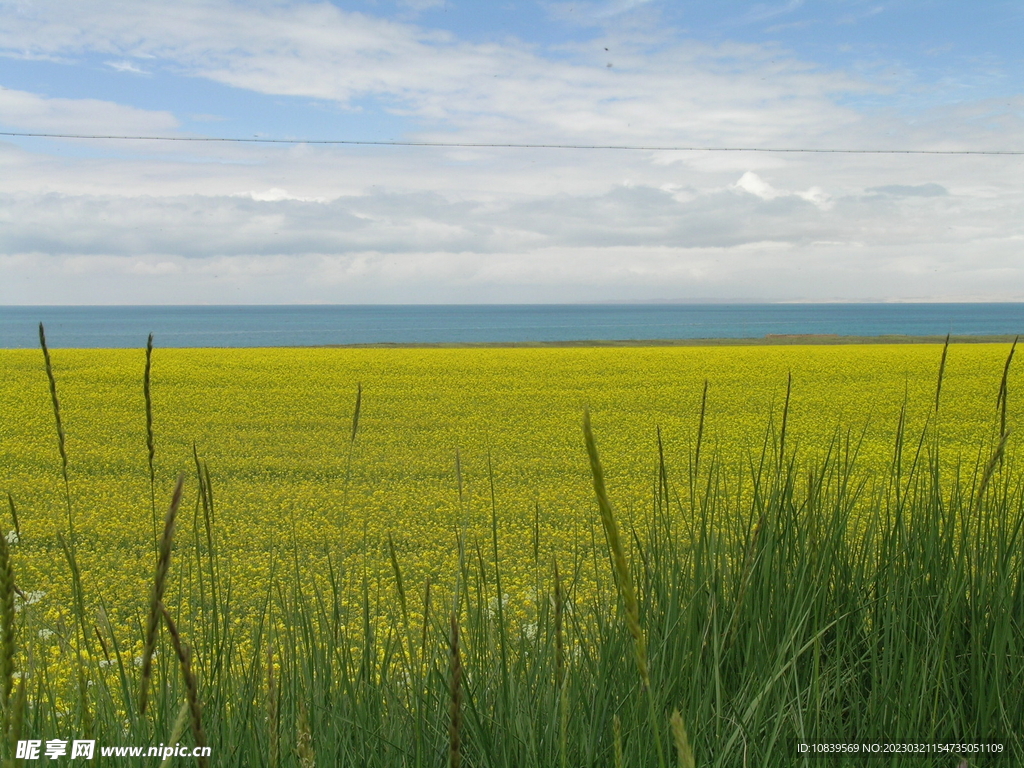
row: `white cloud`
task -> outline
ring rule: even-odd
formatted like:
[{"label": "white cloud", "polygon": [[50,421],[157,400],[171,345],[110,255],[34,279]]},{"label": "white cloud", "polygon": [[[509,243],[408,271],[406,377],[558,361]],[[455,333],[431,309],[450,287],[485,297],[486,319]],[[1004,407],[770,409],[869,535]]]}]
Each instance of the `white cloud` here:
[{"label": "white cloud", "polygon": [[781,5],[773,5],[757,4],[743,17],[743,21],[750,23],[759,22],[785,15],[795,12],[804,5],[804,0],[789,0]]},{"label": "white cloud", "polygon": [[804,191],[798,191],[793,193],[798,197],[807,201],[819,208],[825,210],[831,208],[834,202],[831,196],[820,187],[814,186]]},{"label": "white cloud", "polygon": [[145,75],[149,73],[131,62],[126,60],[122,60],[118,61],[109,61],[105,62],[106,65],[119,72],[124,72],[136,74],[141,74]]},{"label": "white cloud", "polygon": [[143,110],[107,101],[88,99],[51,98],[28,92],[0,87],[0,124],[15,128],[35,131],[101,133],[173,132],[179,126],[176,118],[169,112]]},{"label": "white cloud", "polygon": [[277,202],[285,200],[296,200],[306,202],[327,202],[328,199],[323,197],[305,197],[291,194],[288,190],[274,187],[263,191],[252,191],[247,193],[248,197],[255,201],[266,202]]},{"label": "white cloud", "polygon": [[737,189],[747,192],[764,200],[771,200],[785,194],[777,190],[755,173],[748,171],[732,186]]},{"label": "white cloud", "polygon": [[400,0],[400,5],[413,11],[420,12],[445,7],[446,0]]},{"label": "white cloud", "polygon": [[902,185],[896,184],[870,188],[866,192],[899,197],[929,197],[944,196],[948,194],[948,190],[941,185],[933,183],[915,185]]},{"label": "white cloud", "polygon": [[794,196],[804,200],[823,210],[831,208],[834,202],[831,196],[820,187],[814,186],[804,191],[788,192],[778,190],[754,172],[747,171],[732,185],[733,189],[741,190],[764,200],[773,200],[780,197]]}]

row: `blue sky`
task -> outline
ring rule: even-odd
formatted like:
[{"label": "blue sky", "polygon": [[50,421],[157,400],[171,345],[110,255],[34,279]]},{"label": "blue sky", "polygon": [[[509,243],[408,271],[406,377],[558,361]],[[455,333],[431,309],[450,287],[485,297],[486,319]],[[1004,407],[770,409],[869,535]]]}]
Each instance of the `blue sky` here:
[{"label": "blue sky", "polygon": [[[770,301],[921,300],[1024,300],[1024,157],[816,155],[145,143],[0,137],[0,304],[522,302],[740,298]],[[632,0],[473,3],[442,0],[391,2],[27,2],[0,0],[0,131],[420,141],[899,149],[1024,150],[1023,2],[667,2]]]}]

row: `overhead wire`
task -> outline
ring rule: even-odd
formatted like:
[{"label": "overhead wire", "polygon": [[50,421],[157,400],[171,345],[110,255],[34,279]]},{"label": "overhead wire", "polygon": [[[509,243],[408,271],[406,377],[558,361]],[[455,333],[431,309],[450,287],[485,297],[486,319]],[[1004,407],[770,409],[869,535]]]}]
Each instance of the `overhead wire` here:
[{"label": "overhead wire", "polygon": [[1024,156],[1024,150],[965,150],[889,148],[885,149],[733,146],[666,145],[531,143],[415,141],[336,139],[288,139],[256,137],[162,136],[134,135],[111,135],[0,131],[0,136],[25,138],[157,142],[241,143],[254,144],[379,146],[445,148],[549,149],[690,152],[732,152],[879,155]]}]

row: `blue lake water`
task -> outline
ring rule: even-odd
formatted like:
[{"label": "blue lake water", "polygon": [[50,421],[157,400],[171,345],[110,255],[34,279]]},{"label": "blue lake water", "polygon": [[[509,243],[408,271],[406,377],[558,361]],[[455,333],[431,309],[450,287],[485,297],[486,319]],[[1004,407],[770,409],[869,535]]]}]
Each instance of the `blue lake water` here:
[{"label": "blue lake water", "polygon": [[902,335],[983,335],[1024,333],[1024,303],[983,303],[930,304],[787,304],[501,305],[96,306],[0,306],[0,348],[38,347],[38,323],[44,323],[49,345],[56,348],[96,348],[143,347],[151,331],[159,347],[245,347],[393,343],[451,343],[738,338],[759,338],[775,334]]}]

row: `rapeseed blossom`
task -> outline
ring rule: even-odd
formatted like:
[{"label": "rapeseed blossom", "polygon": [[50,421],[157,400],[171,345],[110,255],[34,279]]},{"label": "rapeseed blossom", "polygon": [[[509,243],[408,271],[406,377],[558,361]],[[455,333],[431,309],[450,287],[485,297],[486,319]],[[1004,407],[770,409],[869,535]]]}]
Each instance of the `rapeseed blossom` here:
[{"label": "rapeseed blossom", "polygon": [[[902,345],[495,349],[159,349],[154,351],[152,383],[156,463],[151,503],[142,386],[143,350],[52,350],[66,434],[74,530],[70,532],[46,380],[38,351],[0,350],[6,374],[1,382],[0,485],[17,503],[21,534],[5,534],[15,544],[19,609],[32,605],[38,629],[55,632],[71,623],[71,584],[57,534],[73,537],[89,612],[105,604],[110,624],[130,647],[136,614],[145,603],[155,560],[154,533],[179,472],[189,472],[191,501],[181,507],[167,602],[189,602],[202,590],[213,553],[222,575],[230,573],[237,618],[268,597],[273,569],[296,567],[305,586],[325,585],[331,571],[355,607],[364,591],[386,605],[397,596],[386,540],[391,535],[409,599],[409,622],[416,625],[425,580],[452,589],[461,536],[468,568],[494,575],[491,516],[497,520],[503,610],[525,628],[535,624],[552,562],[579,564],[576,600],[585,597],[593,552],[603,549],[580,427],[581,412],[588,407],[598,430],[608,487],[625,526],[642,527],[657,485],[657,429],[662,429],[672,506],[685,517],[702,387],[710,382],[701,464],[745,465],[764,442],[767,424],[778,430],[788,374],[793,382],[785,442],[811,461],[835,447],[836,430],[843,424],[863,466],[890,466],[900,412],[905,405],[908,436],[929,428],[941,438],[945,460],[970,463],[993,429],[997,391],[1007,345],[954,345],[948,354],[940,413],[933,412],[939,345]],[[196,459],[210,471],[213,504],[204,512],[195,478]],[[1020,419],[1019,377],[1013,368],[1009,385],[1011,423]],[[357,386],[362,386],[359,431],[352,429]],[[354,637],[362,631],[355,615],[341,618]],[[484,597],[496,609],[497,595]]]}]

